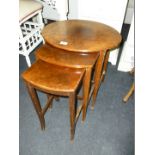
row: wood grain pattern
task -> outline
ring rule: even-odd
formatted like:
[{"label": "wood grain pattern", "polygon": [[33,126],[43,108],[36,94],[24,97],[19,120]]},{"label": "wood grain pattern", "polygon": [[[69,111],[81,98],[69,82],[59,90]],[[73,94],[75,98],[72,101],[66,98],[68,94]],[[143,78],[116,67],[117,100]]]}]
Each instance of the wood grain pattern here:
[{"label": "wood grain pattern", "polygon": [[62,66],[78,68],[92,67],[95,63],[99,55],[99,53],[95,52],[90,54],[88,53],[83,53],[79,52],[77,53],[73,52],[69,52],[65,50],[56,48],[52,46],[45,44],[44,44],[35,51],[35,55],[37,59],[40,59],[46,62],[57,65]]},{"label": "wood grain pattern", "polygon": [[[86,53],[90,54],[95,52],[99,52],[99,57],[97,61],[97,64],[95,68],[94,80],[94,84],[93,97],[92,109],[94,109],[94,107],[99,87],[101,82],[101,78],[104,79],[105,74],[107,66],[107,64],[109,56],[109,51],[114,48],[118,47],[121,42],[122,38],[120,34],[113,28],[105,24],[97,22],[85,20],[67,20],[63,21],[60,21],[52,23],[48,25],[43,29],[42,34],[44,38],[46,43],[57,48],[62,49],[68,52],[69,53]],[[78,62],[80,66],[80,64],[82,62]],[[106,52],[108,54],[105,56]],[[103,74],[102,71],[102,67],[103,69]]]},{"label": "wood grain pattern", "polygon": [[[95,21],[77,20],[67,20],[63,21],[60,21],[52,23],[48,25],[43,29],[42,34],[46,42],[58,48],[74,52],[91,52],[103,50],[106,50],[114,48],[118,46],[122,39],[120,35],[116,30],[109,26],[102,23],[94,22]],[[67,43],[67,45],[60,44],[61,40]]]},{"label": "wood grain pattern", "polygon": [[49,63],[61,66],[69,67],[74,68],[85,68],[86,72],[84,76],[85,76],[83,84],[84,89],[83,100],[83,115],[82,120],[83,122],[86,118],[86,113],[88,105],[90,88],[90,84],[92,72],[92,68],[93,68],[96,62],[98,57],[99,57],[99,53],[98,52],[90,53],[92,54],[86,53],[80,53],[82,52],[77,53],[73,52],[69,52],[65,50],[59,49],[49,45],[45,44],[38,48],[35,53],[36,59],[39,59]]},{"label": "wood grain pattern", "polygon": [[86,70],[82,69],[74,68],[76,69],[59,66],[53,65],[40,60],[39,60],[35,63],[27,70],[22,74],[23,78],[35,87],[40,89],[48,93],[55,93],[56,96],[57,92],[63,92],[64,95],[68,95],[69,92],[73,92],[77,87],[78,86],[80,81],[82,78],[85,71]]},{"label": "wood grain pattern", "polygon": [[[75,108],[75,103],[77,92],[76,92],[82,82],[85,71],[85,69],[74,68],[68,68],[51,64],[43,61],[39,59],[29,68],[22,74],[22,76],[26,83],[30,97],[31,97],[34,107],[38,115],[39,121],[40,119],[41,129],[44,130],[45,128],[45,120],[44,116],[51,104],[51,100],[53,99],[55,95],[64,96],[68,96],[69,98],[69,102],[70,122],[70,140],[73,141],[74,137],[75,130],[75,126],[79,113],[80,115],[80,111],[78,108],[77,112]],[[37,94],[37,90],[39,90],[43,92],[47,95],[48,100],[45,106],[45,107],[42,108]],[[80,104],[80,109],[82,109],[84,104]]]}]

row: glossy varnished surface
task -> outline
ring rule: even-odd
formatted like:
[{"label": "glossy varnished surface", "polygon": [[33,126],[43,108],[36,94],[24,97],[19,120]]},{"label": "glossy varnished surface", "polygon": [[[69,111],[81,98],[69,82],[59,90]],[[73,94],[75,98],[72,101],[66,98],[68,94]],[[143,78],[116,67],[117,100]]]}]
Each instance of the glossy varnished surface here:
[{"label": "glossy varnished surface", "polygon": [[75,91],[75,90],[79,84],[80,81],[84,73],[84,69],[75,69],[58,66],[50,64],[40,60],[39,60],[36,62],[22,74],[22,77],[28,82],[32,85],[45,91],[51,92],[70,92]]},{"label": "glossy varnished surface", "polygon": [[48,25],[43,29],[42,34],[46,42],[56,47],[67,50],[77,52],[90,52],[104,50],[111,49],[117,47],[121,41],[121,36],[116,30],[109,26],[97,22],[82,20],[68,20],[64,21],[60,21],[52,23]]},{"label": "glossy varnished surface", "polygon": [[37,59],[40,59],[46,62],[62,66],[71,67],[81,68],[88,67],[92,67],[95,63],[99,55],[97,52],[89,54],[85,53],[78,53],[65,51],[61,49],[56,48],[48,45],[44,44],[36,50],[35,54]]}]

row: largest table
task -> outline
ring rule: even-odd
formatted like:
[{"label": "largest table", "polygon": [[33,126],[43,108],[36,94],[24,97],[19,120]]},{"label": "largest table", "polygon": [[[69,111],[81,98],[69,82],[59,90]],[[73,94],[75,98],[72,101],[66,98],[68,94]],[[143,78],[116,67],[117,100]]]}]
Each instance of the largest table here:
[{"label": "largest table", "polygon": [[92,21],[82,20],[67,20],[63,21],[59,21],[49,24],[43,29],[42,34],[44,38],[47,43],[53,46],[62,49],[67,51],[65,52],[75,52],[86,53],[99,52],[99,57],[96,64],[95,68],[94,79],[94,87],[92,93],[92,109],[94,109],[94,107],[98,90],[100,85],[101,79],[103,79],[102,74],[102,70],[104,74],[105,73],[107,66],[107,65],[109,54],[110,49],[114,49],[115,48],[120,44],[121,40],[122,39],[120,34],[113,28],[109,26],[102,23]]}]

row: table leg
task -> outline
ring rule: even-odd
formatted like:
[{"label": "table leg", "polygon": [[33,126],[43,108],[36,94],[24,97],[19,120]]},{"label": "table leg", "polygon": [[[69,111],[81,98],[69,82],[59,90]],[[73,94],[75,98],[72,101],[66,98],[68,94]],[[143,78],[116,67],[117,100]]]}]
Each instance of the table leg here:
[{"label": "table leg", "polygon": [[90,86],[91,78],[92,68],[86,68],[85,76],[83,82],[83,97],[84,95],[83,100],[83,109],[82,122],[84,122],[86,117],[87,108],[89,99]]},{"label": "table leg", "polygon": [[109,57],[110,51],[107,51],[105,55],[105,57],[103,65],[102,79],[101,79],[103,83],[107,69],[107,66]]},{"label": "table leg", "polygon": [[75,92],[71,93],[70,92],[69,99],[69,105],[70,119],[70,140],[73,142],[75,131]]},{"label": "table leg", "polygon": [[94,110],[95,103],[99,87],[100,87],[100,83],[102,71],[103,62],[105,57],[106,51],[100,51],[100,53],[99,57],[97,61],[97,63],[95,67],[94,82],[94,89],[92,97],[92,102],[91,109]]},{"label": "table leg", "polygon": [[42,111],[41,105],[36,91],[35,88],[33,88],[30,84],[26,83],[26,85],[28,89],[29,94],[32,100],[32,102],[36,111],[36,112],[38,115],[39,121],[40,119],[41,129],[44,130],[45,130],[45,122],[44,115]]}]

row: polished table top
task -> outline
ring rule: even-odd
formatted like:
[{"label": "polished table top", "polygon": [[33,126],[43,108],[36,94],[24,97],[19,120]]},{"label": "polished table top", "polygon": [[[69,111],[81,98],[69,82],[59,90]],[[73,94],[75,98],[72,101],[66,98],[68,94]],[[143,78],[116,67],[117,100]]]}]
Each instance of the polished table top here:
[{"label": "polished table top", "polygon": [[76,52],[95,52],[103,50],[107,50],[115,48],[119,45],[122,39],[120,34],[113,28],[107,25],[100,23],[92,21],[82,20],[66,20],[64,21],[59,21],[49,24],[43,29],[42,34],[44,38],[47,43],[56,47],[59,48],[69,51]]}]

